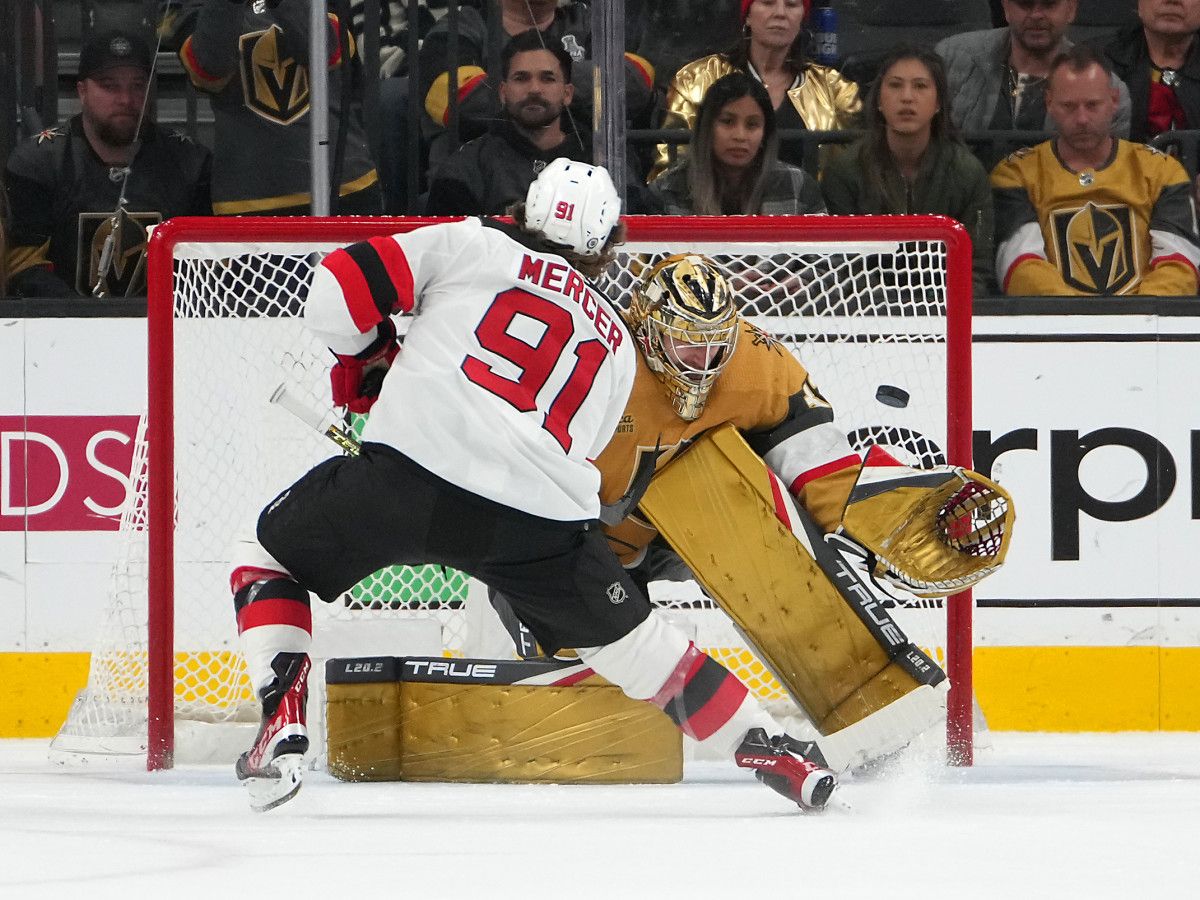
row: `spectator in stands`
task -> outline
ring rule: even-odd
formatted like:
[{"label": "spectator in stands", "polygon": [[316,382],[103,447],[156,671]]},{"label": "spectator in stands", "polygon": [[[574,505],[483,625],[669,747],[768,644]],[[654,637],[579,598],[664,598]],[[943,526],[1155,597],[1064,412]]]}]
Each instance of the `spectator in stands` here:
[{"label": "spectator in stands", "polygon": [[910,47],[898,49],[883,61],[865,102],[865,137],[830,160],[822,172],[821,186],[829,212],[836,215],[873,214],[945,214],[966,225],[972,239],[975,295],[991,293],[993,261],[993,205],[987,172],[967,147],[955,138],[946,107],[947,85],[942,59],[929,50]]},{"label": "spectator in stands", "polygon": [[755,215],[776,215],[824,213],[826,208],[816,181],[803,170],[777,159],[778,140],[776,116],[770,95],[761,83],[744,72],[734,71],[716,80],[703,96],[693,132],[690,153],[649,186],[651,208],[660,214]]},{"label": "spectator in stands", "polygon": [[1137,9],[1140,23],[1117,33],[1103,48],[1116,73],[1128,85],[1132,102],[1130,139],[1142,143],[1165,131],[1200,128],[1200,43],[1197,39],[1197,31],[1200,27],[1200,0],[1138,0]]},{"label": "spectator in stands", "polygon": [[[733,49],[701,58],[682,66],[670,83],[663,128],[692,128],[701,102],[710,86],[719,78],[736,70],[748,73],[766,88],[780,129],[839,130],[855,126],[861,106],[857,85],[832,69],[808,61],[805,50],[810,38],[803,25],[806,9],[805,0],[741,0],[743,35]],[[667,144],[659,145],[650,180],[656,178],[670,165],[671,159]],[[804,148],[798,142],[780,153],[783,159],[800,166]]]},{"label": "spectator in stands", "polygon": [[[380,87],[380,114],[383,121],[381,155],[388,212],[401,213],[413,210],[417,198],[409,196],[404,181],[410,141],[420,147],[420,190],[428,168],[430,174],[456,147],[450,146],[445,129],[450,120],[450,67],[455,61],[459,123],[458,139],[463,142],[483,135],[500,114],[499,90],[502,51],[509,38],[534,27],[548,44],[556,43],[572,57],[573,100],[568,109],[568,130],[578,131],[581,138],[592,122],[594,70],[591,42],[591,12],[582,0],[571,0],[560,6],[556,0],[479,0],[458,5],[457,61],[450,60],[449,45],[450,17],[442,18],[425,37],[419,56],[419,79],[416,88],[425,113],[417,124],[408,122],[409,79],[387,79]],[[624,61],[626,111],[634,122],[647,117],[653,96],[654,69],[646,60],[632,53],[626,53]],[[411,136],[412,127],[419,129],[419,139]]]},{"label": "spectator in stands", "polygon": [[[309,52],[309,0],[281,0],[276,4],[222,0],[184,0],[163,25],[195,87],[210,94],[214,116],[213,209],[219,215],[259,214],[307,215],[311,207]],[[343,81],[354,77],[356,43],[337,15],[330,12],[328,34],[330,160],[331,212],[369,214],[382,212],[382,195],[360,118],[359,98]]]},{"label": "spectator in stands", "polygon": [[[533,27],[547,44],[556,43],[572,57],[574,95],[569,111],[581,131],[591,123],[595,66],[592,60],[591,13],[586,4],[574,0],[559,7],[557,0],[484,0],[478,9],[464,6],[460,11],[459,20],[457,83],[461,139],[470,139],[483,133],[500,112],[498,89],[502,50],[510,38]],[[449,74],[448,22],[443,20],[431,30],[422,46],[420,57],[421,97],[432,124],[439,129],[449,124]],[[647,111],[652,97],[654,71],[647,61],[631,53],[625,53],[625,100],[628,117],[635,119]]]},{"label": "spectator in stands", "polygon": [[132,32],[113,31],[91,37],[81,48],[77,91],[82,111],[64,125],[50,128],[18,145],[10,156],[5,176],[11,209],[8,255],[9,289],[14,295],[48,297],[95,296],[136,296],[145,294],[145,250],[148,227],[176,215],[210,215],[211,155],[180,132],[161,128],[143,119],[153,55],[146,41]]},{"label": "spectator in stands", "polygon": [[[1076,14],[1077,0],[1001,0],[1008,27],[966,33],[942,39],[934,48],[946,63],[951,121],[960,131],[1015,130],[1051,131],[1054,125],[1047,112],[1044,92],[1050,66],[1055,57],[1073,45],[1065,35]],[[1114,135],[1129,136],[1130,111],[1128,89],[1114,75],[1112,84],[1119,92],[1118,110],[1114,123]]]},{"label": "spectator in stands", "polygon": [[1095,48],[1080,44],[1055,60],[1048,75],[1047,106],[1058,128],[1057,138],[1013,154],[993,171],[997,226],[997,270],[1006,293],[1018,295],[1195,295],[1200,257],[1194,206],[1188,176],[1178,161],[1146,145],[1117,139],[1110,132],[1119,101],[1105,57]]},{"label": "spectator in stands", "polygon": [[531,28],[508,41],[502,56],[503,79],[498,86],[503,115],[487,134],[468,142],[442,164],[433,176],[426,213],[430,215],[502,215],[515,203],[523,201],[537,174],[553,159],[563,157],[590,163],[591,151],[574,131],[564,127],[564,112],[573,97],[571,56],[558,44],[545,45],[541,34]]}]

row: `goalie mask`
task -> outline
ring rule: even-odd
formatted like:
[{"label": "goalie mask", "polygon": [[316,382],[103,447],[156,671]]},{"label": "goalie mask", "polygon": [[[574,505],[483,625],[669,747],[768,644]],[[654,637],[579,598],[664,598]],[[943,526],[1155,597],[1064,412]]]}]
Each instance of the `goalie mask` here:
[{"label": "goalie mask", "polygon": [[701,255],[674,255],[660,261],[649,269],[634,290],[629,314],[631,327],[641,347],[648,366],[664,382],[678,416],[689,422],[701,416],[710,389],[734,353],[739,329],[739,320],[729,286],[714,262]]}]

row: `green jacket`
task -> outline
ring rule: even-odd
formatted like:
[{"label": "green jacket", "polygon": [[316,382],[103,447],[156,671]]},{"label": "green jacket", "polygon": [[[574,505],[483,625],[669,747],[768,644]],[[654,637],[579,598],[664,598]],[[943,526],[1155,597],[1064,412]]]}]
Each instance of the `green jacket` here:
[{"label": "green jacket", "polygon": [[861,140],[829,160],[822,173],[821,186],[829,213],[835,215],[876,214],[943,214],[955,219],[965,226],[972,240],[974,293],[978,296],[994,295],[994,224],[992,195],[987,172],[967,147],[957,142],[931,145],[922,161],[915,180],[909,183],[893,168],[886,168],[884,178],[887,197],[882,197],[870,184],[863,159],[866,144]]}]

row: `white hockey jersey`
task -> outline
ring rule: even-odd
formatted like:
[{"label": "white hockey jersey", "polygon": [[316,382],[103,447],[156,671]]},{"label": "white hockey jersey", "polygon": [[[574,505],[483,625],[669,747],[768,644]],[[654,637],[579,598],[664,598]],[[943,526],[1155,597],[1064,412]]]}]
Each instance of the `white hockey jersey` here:
[{"label": "white hockey jersey", "polygon": [[338,354],[356,354],[369,345],[383,316],[408,311],[415,317],[366,424],[363,439],[388,444],[440,477],[482,497],[545,518],[568,521],[596,518],[599,513],[600,474],[592,462],[611,438],[633,385],[636,349],[618,311],[561,257],[528,249],[500,227],[471,218],[359,243],[330,254],[315,271],[305,306],[306,324]]}]

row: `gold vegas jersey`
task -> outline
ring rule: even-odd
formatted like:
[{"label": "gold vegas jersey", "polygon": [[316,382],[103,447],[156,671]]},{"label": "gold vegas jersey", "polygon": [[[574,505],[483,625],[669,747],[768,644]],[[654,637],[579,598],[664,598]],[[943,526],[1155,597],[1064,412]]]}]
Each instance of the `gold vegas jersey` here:
[{"label": "gold vegas jersey", "polygon": [[1109,163],[1095,170],[1070,171],[1058,157],[1054,140],[1015,152],[997,166],[990,177],[995,190],[997,241],[997,275],[1008,295],[1184,295],[1196,293],[1200,248],[1197,243],[1195,208],[1189,179],[1180,162],[1146,145],[1118,140]]},{"label": "gold vegas jersey", "polygon": [[[637,369],[632,392],[613,437],[595,462],[601,473],[601,501],[608,506],[620,500],[646,466],[661,467],[706,430],[727,422],[735,425],[821,526],[830,531],[840,520],[844,504],[859,469],[860,459],[833,421],[833,409],[812,384],[800,362],[777,340],[743,320],[734,355],[716,382],[698,419],[687,422],[677,415],[660,379],[649,369],[641,352],[637,353]],[[606,528],[613,549],[627,566],[638,563],[656,531],[634,512],[618,525]]]}]

